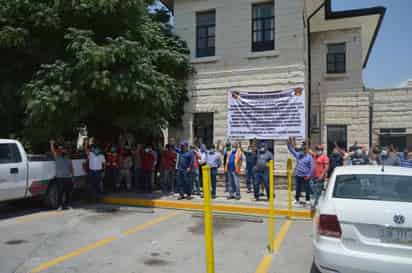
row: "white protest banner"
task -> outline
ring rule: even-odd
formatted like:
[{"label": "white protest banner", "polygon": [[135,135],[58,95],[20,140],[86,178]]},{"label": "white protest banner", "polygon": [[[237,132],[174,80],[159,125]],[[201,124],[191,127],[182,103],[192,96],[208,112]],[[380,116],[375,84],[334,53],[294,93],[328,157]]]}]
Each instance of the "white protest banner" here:
[{"label": "white protest banner", "polygon": [[303,85],[279,91],[257,92],[248,92],[229,90],[228,97],[228,138],[233,139],[287,139],[288,137],[305,138],[305,90]]}]

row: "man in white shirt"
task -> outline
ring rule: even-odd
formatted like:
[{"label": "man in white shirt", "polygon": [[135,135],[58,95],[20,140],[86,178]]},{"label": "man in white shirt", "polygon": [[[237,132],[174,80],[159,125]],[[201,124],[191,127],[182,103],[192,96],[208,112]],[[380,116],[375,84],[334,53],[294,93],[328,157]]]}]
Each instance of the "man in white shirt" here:
[{"label": "man in white shirt", "polygon": [[85,150],[88,155],[89,168],[88,173],[88,179],[91,191],[94,198],[97,202],[99,195],[100,195],[102,191],[101,192],[102,179],[105,161],[105,157],[104,156],[100,151],[100,149],[93,144],[91,145],[90,146],[90,150]]}]

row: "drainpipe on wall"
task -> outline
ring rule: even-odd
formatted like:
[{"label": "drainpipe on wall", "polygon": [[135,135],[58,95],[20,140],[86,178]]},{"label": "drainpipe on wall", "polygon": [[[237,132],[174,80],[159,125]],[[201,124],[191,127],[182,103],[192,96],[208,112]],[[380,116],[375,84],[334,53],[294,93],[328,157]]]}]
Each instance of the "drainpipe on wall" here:
[{"label": "drainpipe on wall", "polygon": [[325,7],[325,0],[314,12],[310,14],[306,21],[307,27],[307,39],[308,47],[307,45],[308,55],[308,118],[307,135],[308,139],[310,139],[311,133],[311,82],[312,78],[311,61],[311,32],[310,21],[314,15],[316,15],[321,9]]}]

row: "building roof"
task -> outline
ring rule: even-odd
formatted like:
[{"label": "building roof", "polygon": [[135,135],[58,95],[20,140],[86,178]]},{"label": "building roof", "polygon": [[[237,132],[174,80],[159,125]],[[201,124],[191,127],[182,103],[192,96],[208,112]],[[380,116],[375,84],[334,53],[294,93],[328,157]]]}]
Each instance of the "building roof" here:
[{"label": "building roof", "polygon": [[334,30],[356,28],[361,28],[362,44],[362,49],[363,67],[365,68],[368,62],[373,46],[375,42],[387,8],[381,6],[361,9],[356,9],[341,11],[332,11],[332,7],[331,0],[326,0],[322,3],[325,9],[321,9],[313,18],[311,22],[311,32],[317,32]]}]

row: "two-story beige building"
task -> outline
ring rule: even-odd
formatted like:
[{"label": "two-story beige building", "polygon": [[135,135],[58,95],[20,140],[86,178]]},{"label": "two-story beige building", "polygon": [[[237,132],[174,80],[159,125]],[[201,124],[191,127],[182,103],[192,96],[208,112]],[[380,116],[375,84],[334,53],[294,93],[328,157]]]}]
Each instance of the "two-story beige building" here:
[{"label": "two-story beige building", "polygon": [[[164,4],[173,11],[175,32],[188,43],[191,53],[191,61],[196,71],[188,84],[190,100],[186,107],[182,128],[169,128],[168,135],[179,140],[200,141],[207,144],[225,142],[227,138],[227,98],[228,90],[260,91],[271,91],[278,90],[304,83],[307,93],[307,134],[313,144],[323,143],[330,149],[335,141],[345,148],[356,142],[367,145],[379,142],[385,144],[393,142],[401,148],[412,145],[412,88],[385,90],[370,90],[365,88],[362,79],[362,70],[366,67],[385,13],[385,8],[380,7],[334,12],[330,0],[163,0]],[[285,168],[287,154],[285,140],[275,140],[274,144],[276,167],[281,173]]]}]

